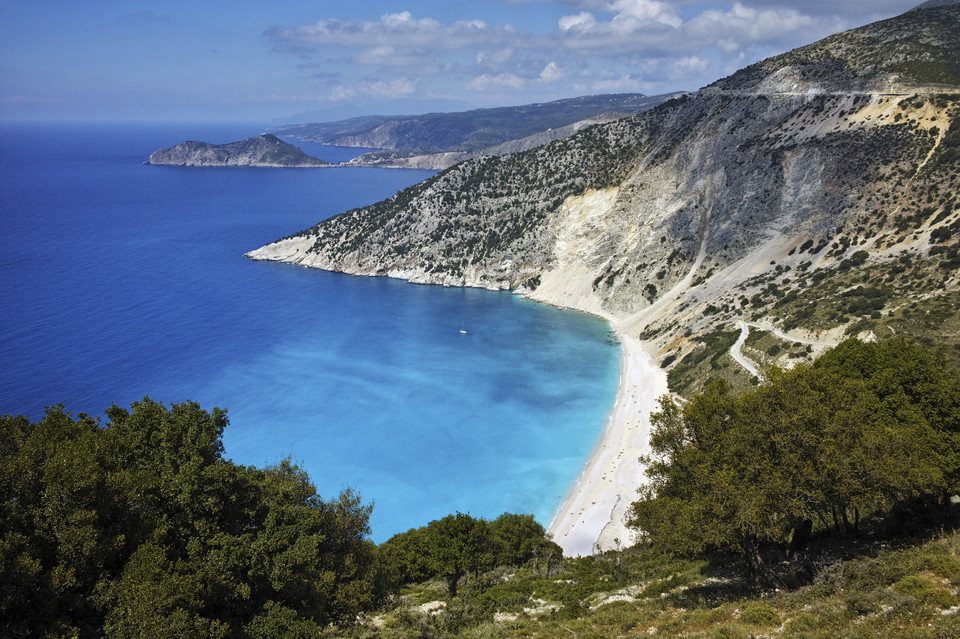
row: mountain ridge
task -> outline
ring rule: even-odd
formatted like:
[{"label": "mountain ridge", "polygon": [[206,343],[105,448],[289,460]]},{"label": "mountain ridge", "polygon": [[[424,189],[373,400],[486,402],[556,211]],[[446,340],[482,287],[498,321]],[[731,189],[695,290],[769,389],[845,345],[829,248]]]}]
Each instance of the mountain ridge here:
[{"label": "mountain ridge", "polygon": [[653,107],[679,94],[648,96],[641,94],[605,94],[509,107],[485,108],[453,113],[431,113],[414,116],[364,116],[333,122],[283,126],[275,131],[279,134],[307,141],[342,146],[374,148],[380,149],[363,155],[347,163],[352,166],[376,166],[392,168],[420,168],[443,170],[461,161],[482,155],[501,155],[527,149],[569,136],[587,126],[630,116]]}]

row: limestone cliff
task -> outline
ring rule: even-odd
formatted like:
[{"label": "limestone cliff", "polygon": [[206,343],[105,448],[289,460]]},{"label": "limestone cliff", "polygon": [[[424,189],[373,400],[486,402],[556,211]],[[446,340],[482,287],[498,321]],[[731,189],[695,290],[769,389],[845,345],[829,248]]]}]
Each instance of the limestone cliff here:
[{"label": "limestone cliff", "polygon": [[[954,4],[918,9],[758,63],[692,95],[680,97],[637,116],[587,128],[572,137],[519,153],[468,160],[370,207],[350,211],[248,254],[251,258],[278,260],[347,273],[403,278],[412,282],[515,290],[536,299],[617,318],[624,331],[645,339],[671,369],[671,385],[684,389],[710,375],[734,375],[737,365],[709,349],[735,335],[741,317],[836,335],[853,332],[905,331],[957,343],[960,216],[960,65],[960,7]],[[787,342],[775,356],[757,352],[755,361],[788,363],[808,356],[809,350]],[[931,312],[942,318],[927,330],[916,314]]]},{"label": "limestone cliff", "polygon": [[271,134],[265,134],[240,141],[218,145],[195,141],[186,141],[169,148],[153,152],[144,164],[203,167],[218,166],[287,167],[309,167],[330,166],[329,163],[304,153],[299,147],[283,141]]}]

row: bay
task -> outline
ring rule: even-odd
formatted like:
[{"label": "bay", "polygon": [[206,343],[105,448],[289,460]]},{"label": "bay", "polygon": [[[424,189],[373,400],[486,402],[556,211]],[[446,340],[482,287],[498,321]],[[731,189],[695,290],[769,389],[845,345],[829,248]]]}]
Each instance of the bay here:
[{"label": "bay", "polygon": [[[193,138],[222,144],[264,131],[257,123],[81,124],[3,125],[0,152],[0,288],[5,310],[0,315],[0,412],[40,418],[44,406],[59,403],[75,413],[101,414],[112,402],[123,406],[146,396],[167,403],[190,400],[227,409],[231,421],[224,435],[225,456],[243,464],[272,464],[289,456],[306,470],[324,498],[350,486],[375,504],[371,522],[375,541],[456,511],[492,518],[505,511],[533,513],[545,526],[588,455],[616,395],[619,354],[604,322],[593,317],[531,303],[509,293],[422,286],[387,279],[355,277],[245,259],[243,253],[337,213],[387,197],[432,173],[368,168],[290,169],[153,167],[140,164],[153,150]],[[309,152],[337,163],[358,150],[310,147]]]}]

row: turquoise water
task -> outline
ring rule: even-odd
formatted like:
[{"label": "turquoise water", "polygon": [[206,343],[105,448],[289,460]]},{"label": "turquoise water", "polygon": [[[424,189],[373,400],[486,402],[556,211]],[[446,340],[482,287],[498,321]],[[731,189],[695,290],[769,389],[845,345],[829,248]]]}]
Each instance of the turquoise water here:
[{"label": "turquoise water", "polygon": [[[376,201],[428,176],[430,172],[375,169],[285,169],[148,167],[140,164],[151,151],[190,138],[224,143],[261,132],[257,125],[55,125],[3,126],[0,150],[0,283],[5,309],[0,316],[0,412],[40,418],[44,406],[61,402],[69,411],[98,415],[113,402],[124,406],[146,395],[167,403],[191,400],[228,409],[231,422],[224,435],[226,456],[239,463],[262,465],[290,456],[305,468],[324,497],[350,486],[375,503],[371,524],[375,541],[456,511],[492,518],[504,511],[533,513],[546,526],[561,497],[580,470],[615,399],[619,354],[603,321],[529,302],[507,293],[411,285],[402,281],[355,277],[245,259],[243,253],[344,210]],[[322,149],[331,161],[347,160],[356,150]]]}]

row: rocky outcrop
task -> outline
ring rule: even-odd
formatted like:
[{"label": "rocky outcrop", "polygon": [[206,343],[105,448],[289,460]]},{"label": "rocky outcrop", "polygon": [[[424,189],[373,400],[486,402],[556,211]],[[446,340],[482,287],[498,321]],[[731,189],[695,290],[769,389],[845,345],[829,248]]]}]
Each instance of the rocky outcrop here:
[{"label": "rocky outcrop", "polygon": [[304,153],[299,147],[283,141],[271,134],[265,134],[240,141],[219,145],[195,141],[186,141],[169,148],[155,151],[143,164],[202,167],[221,166],[282,167],[313,167],[330,166],[329,163]]},{"label": "rocky outcrop", "polygon": [[[250,258],[278,260],[355,274],[402,278],[413,282],[516,290],[536,299],[615,317],[625,333],[645,339],[674,368],[699,362],[721,374],[721,360],[697,358],[709,336],[729,329],[735,340],[739,318],[766,316],[771,323],[803,317],[806,326],[830,329],[888,317],[960,289],[960,206],[955,201],[960,189],[960,8],[955,5],[918,10],[837,36],[755,65],[694,95],[683,96],[637,116],[587,128],[569,138],[523,152],[468,160],[370,207],[350,211],[248,254]],[[884,303],[875,309],[874,291],[883,291]],[[960,316],[947,297],[948,317]]]}]

